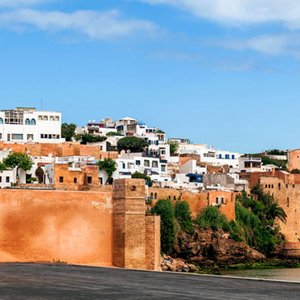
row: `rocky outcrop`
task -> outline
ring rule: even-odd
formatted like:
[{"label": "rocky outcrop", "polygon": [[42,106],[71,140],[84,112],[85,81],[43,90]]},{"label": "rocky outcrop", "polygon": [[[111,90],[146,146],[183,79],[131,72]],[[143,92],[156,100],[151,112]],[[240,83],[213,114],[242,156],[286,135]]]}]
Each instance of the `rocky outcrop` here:
[{"label": "rocky outcrop", "polygon": [[228,234],[222,231],[213,231],[209,229],[202,229],[196,228],[193,234],[189,234],[184,232],[178,234],[178,241],[173,254],[172,257],[166,256],[162,257],[161,265],[162,271],[195,272],[200,267],[206,266],[206,267],[218,265],[218,266],[241,263],[263,261],[266,257],[262,254],[254,249],[253,249],[243,242],[238,242],[230,238]]},{"label": "rocky outcrop", "polygon": [[166,255],[161,258],[161,269],[162,271],[181,272],[195,272],[199,269],[193,264],[190,264],[185,261],[185,260],[178,258],[173,258],[170,256],[166,256]]}]

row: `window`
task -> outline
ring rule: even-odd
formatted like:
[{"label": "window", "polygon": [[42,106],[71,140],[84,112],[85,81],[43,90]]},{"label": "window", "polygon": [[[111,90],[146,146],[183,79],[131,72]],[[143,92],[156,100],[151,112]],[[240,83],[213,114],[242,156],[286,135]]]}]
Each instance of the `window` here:
[{"label": "window", "polygon": [[158,168],[158,162],[156,161],[152,161],[152,168]]},{"label": "window", "polygon": [[225,200],[223,196],[221,199],[221,204],[225,204]]},{"label": "window", "polygon": [[43,118],[40,114],[38,117],[38,120],[43,120]]},{"label": "window", "polygon": [[4,122],[3,123],[3,118],[0,118],[0,124],[1,126]]},{"label": "window", "polygon": [[216,202],[217,206],[219,203],[219,199],[220,198],[216,197]]},{"label": "window", "polygon": [[26,125],[30,125],[30,120],[27,118],[26,117],[25,124]]},{"label": "window", "polygon": [[0,133],[0,139],[2,139],[2,133]]},{"label": "window", "polygon": [[289,207],[290,201],[289,197],[287,197],[287,207]]},{"label": "window", "polygon": [[145,160],[144,163],[145,168],[146,167],[150,167],[150,163],[149,160]]},{"label": "window", "polygon": [[157,199],[157,193],[154,194],[154,199]]},{"label": "window", "polygon": [[34,135],[32,134],[27,134],[27,140],[33,140],[34,139]]},{"label": "window", "polygon": [[222,154],[219,154],[218,157],[220,159],[222,159]]},{"label": "window", "polygon": [[48,121],[48,116],[43,116],[43,120],[46,121]]},{"label": "window", "polygon": [[87,177],[87,182],[88,184],[92,184],[92,177],[90,176]]},{"label": "window", "polygon": [[23,134],[12,134],[12,140],[23,140]]},{"label": "window", "polygon": [[59,178],[59,182],[62,183],[64,182],[64,180],[63,176],[60,176]]},{"label": "window", "polygon": [[9,183],[10,181],[10,177],[8,176],[6,176],[6,183]]},{"label": "window", "polygon": [[235,159],[235,155],[232,155],[232,159]]},{"label": "window", "polygon": [[225,157],[225,159],[230,159],[230,155],[228,154],[226,154]]},{"label": "window", "polygon": [[166,165],[161,165],[161,170],[162,172],[166,172]]},{"label": "window", "polygon": [[59,121],[60,120],[59,116],[55,116],[55,121]]},{"label": "window", "polygon": [[126,164],[124,163],[122,163],[122,169],[125,169],[126,168]]},{"label": "window", "polygon": [[78,178],[74,177],[74,184],[77,184],[77,179]]},{"label": "window", "polygon": [[35,119],[31,119],[30,124],[32,125],[36,125],[36,120]]},{"label": "window", "polygon": [[136,160],[136,165],[139,166],[141,165],[141,161],[140,160]]},{"label": "window", "polygon": [[281,187],[281,183],[278,183],[278,188],[280,191]]},{"label": "window", "polygon": [[50,116],[50,121],[54,121],[55,120],[54,116]]},{"label": "window", "polygon": [[0,184],[2,181],[2,176],[0,176]]}]

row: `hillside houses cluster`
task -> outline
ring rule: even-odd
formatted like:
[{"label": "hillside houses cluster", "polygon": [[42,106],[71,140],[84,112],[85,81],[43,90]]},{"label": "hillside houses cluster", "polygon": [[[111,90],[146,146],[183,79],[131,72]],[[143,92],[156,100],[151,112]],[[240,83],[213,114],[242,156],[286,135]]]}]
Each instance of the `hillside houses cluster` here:
[{"label": "hillside houses cluster", "polygon": [[[127,117],[116,121],[110,118],[106,118],[98,122],[90,120],[86,126],[76,128],[76,135],[84,134],[105,137],[104,141],[86,145],[85,150],[79,151],[74,148],[79,144],[75,140],[71,143],[65,143],[60,130],[62,124],[61,113],[44,111],[39,111],[33,108],[17,108],[17,109],[0,111],[0,140],[2,144],[0,154],[0,162],[12,152],[19,152],[18,145],[25,145],[22,151],[30,155],[33,163],[31,170],[25,172],[21,169],[17,173],[16,168],[9,170],[3,170],[0,174],[0,188],[7,188],[17,184],[22,185],[38,183],[46,188],[83,189],[94,189],[105,185],[109,182],[107,172],[99,169],[97,162],[106,158],[112,158],[116,163],[116,171],[112,174],[113,179],[131,178],[134,173],[140,173],[150,177],[155,187],[181,189],[193,192],[208,190],[240,191],[248,188],[248,181],[240,174],[255,172],[270,172],[278,167],[271,165],[263,165],[261,158],[245,156],[236,152],[217,150],[213,147],[203,144],[192,144],[188,139],[176,138],[168,138],[165,132],[159,128],[149,126],[132,118]],[[135,153],[123,150],[117,153],[117,142],[124,137],[135,137],[146,140],[147,145],[142,151]],[[54,148],[36,151],[44,144],[64,145]],[[73,151],[56,150],[60,147],[64,148],[73,147]],[[172,153],[171,147],[172,144],[176,146]],[[29,146],[37,149],[29,151]],[[37,170],[42,174],[37,177]]]}]

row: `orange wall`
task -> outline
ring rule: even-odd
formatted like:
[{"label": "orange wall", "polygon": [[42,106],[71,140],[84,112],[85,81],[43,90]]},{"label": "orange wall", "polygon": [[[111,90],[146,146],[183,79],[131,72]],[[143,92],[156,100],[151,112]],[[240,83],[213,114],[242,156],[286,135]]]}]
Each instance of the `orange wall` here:
[{"label": "orange wall", "polygon": [[236,193],[219,191],[214,191],[194,193],[168,188],[149,188],[149,196],[153,196],[154,201],[161,199],[171,199],[173,202],[179,199],[187,201],[190,207],[191,213],[194,218],[207,206],[216,204],[216,197],[220,198],[219,199],[219,205],[222,197],[224,198],[225,204],[221,205],[221,212],[230,220],[235,220],[235,203]]},{"label": "orange wall", "polygon": [[0,261],[4,262],[15,261],[21,262],[36,261],[60,261],[77,264],[94,264],[108,266],[112,266],[112,193],[104,192],[75,192],[53,191],[21,190],[3,190],[0,193]]},{"label": "orange wall", "polygon": [[289,171],[291,171],[295,169],[300,169],[300,151],[299,149],[297,150],[293,150],[288,152],[288,167]]},{"label": "orange wall", "polygon": [[89,145],[80,145],[79,143],[75,143],[69,142],[57,144],[38,143],[32,144],[22,144],[6,143],[0,142],[0,149],[12,149],[13,152],[27,153],[33,156],[47,156],[51,153],[54,156],[92,156],[98,159],[109,158],[116,159],[119,154],[116,152],[105,152],[101,151],[99,146]]}]

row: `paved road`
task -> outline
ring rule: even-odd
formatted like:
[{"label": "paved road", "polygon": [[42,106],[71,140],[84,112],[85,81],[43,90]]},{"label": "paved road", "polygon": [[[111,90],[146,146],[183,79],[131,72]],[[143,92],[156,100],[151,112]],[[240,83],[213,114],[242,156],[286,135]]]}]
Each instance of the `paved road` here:
[{"label": "paved road", "polygon": [[116,269],[98,268],[64,265],[32,264],[0,264],[0,299],[90,299],[203,299],[256,299],[300,299],[300,284],[246,280],[224,278],[216,277],[161,273],[133,271]]}]

